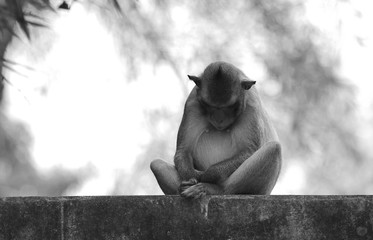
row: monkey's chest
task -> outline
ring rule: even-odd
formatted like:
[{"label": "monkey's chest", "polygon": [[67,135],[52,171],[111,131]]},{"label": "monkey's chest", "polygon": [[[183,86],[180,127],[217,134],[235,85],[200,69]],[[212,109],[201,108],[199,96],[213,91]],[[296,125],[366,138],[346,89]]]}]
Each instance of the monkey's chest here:
[{"label": "monkey's chest", "polygon": [[238,151],[235,139],[231,135],[229,132],[223,131],[209,131],[203,133],[197,140],[194,149],[193,153],[194,163],[195,167],[200,170],[205,170],[211,165],[219,162],[231,157]]}]

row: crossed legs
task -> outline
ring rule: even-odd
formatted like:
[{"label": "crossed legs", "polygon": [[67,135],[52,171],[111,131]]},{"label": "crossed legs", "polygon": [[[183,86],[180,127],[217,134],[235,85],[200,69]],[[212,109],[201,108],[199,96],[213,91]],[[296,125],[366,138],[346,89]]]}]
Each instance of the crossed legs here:
[{"label": "crossed legs", "polygon": [[[242,163],[240,167],[224,181],[218,184],[204,183],[202,182],[198,183],[191,181],[183,182],[184,186],[181,196],[197,198],[203,195],[208,194],[270,194],[277,180],[281,166],[281,148],[279,142],[269,142],[265,144],[246,160]],[[174,166],[162,160],[158,159],[152,162],[150,166],[162,190],[166,195],[175,194],[179,194],[178,190],[182,182],[176,169]]]}]

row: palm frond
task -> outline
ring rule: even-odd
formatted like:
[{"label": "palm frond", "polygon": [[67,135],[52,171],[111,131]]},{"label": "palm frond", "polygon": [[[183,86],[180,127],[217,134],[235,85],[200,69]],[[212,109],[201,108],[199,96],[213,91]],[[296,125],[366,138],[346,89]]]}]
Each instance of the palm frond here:
[{"label": "palm frond", "polygon": [[116,9],[120,12],[121,12],[121,8],[119,2],[116,0],[112,0],[112,4],[114,5],[115,9]]},{"label": "palm frond", "polygon": [[5,58],[1,58],[0,60],[4,63],[9,64],[16,65],[24,68],[30,71],[35,71],[35,69],[27,65],[16,62]]},{"label": "palm frond", "polygon": [[47,25],[41,22],[45,19],[30,12],[26,12],[22,9],[26,3],[38,10],[48,9],[54,11],[56,11],[52,7],[50,0],[5,0],[5,5],[0,6],[0,30],[3,31],[5,30],[10,32],[13,35],[19,38],[13,29],[13,24],[14,20],[20,27],[22,31],[29,40],[30,38],[30,31],[29,26],[41,27],[47,27]]}]

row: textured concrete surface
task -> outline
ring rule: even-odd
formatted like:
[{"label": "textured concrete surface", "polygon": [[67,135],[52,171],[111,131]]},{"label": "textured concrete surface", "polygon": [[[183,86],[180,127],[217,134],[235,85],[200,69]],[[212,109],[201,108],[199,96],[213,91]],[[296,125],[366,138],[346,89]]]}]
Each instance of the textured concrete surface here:
[{"label": "textured concrete surface", "polygon": [[0,239],[72,239],[76,240],[85,239],[93,240],[98,239],[272,239],[373,239],[373,196],[211,196],[199,201],[193,201],[174,196],[104,196],[102,197],[60,197],[52,198],[48,197],[4,198],[0,199]]}]

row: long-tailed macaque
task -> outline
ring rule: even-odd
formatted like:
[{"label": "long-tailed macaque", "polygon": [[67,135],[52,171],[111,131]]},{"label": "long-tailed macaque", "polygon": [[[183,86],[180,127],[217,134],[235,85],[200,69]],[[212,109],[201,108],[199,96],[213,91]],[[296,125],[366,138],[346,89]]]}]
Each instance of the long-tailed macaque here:
[{"label": "long-tailed macaque", "polygon": [[165,194],[176,194],[180,193],[182,197],[198,198],[207,194],[270,194],[278,178],[281,166],[281,149],[276,132],[269,120],[254,85],[255,81],[250,80],[243,72],[231,64],[224,62],[215,62],[208,65],[200,77],[187,75],[196,85],[191,92],[185,104],[184,113],[177,137],[177,147],[174,159],[175,166],[158,159],[151,162],[151,168],[161,188]]}]

